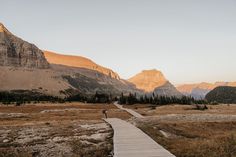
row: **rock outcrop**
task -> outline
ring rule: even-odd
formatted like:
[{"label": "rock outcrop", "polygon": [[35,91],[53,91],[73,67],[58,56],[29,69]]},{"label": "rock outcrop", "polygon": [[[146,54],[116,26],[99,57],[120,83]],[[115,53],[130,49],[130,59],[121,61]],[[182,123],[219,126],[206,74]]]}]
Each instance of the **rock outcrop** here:
[{"label": "rock outcrop", "polygon": [[0,23],[0,66],[8,66],[19,67],[36,68],[40,68],[42,69],[49,68],[49,64],[45,58],[43,52],[39,49],[33,44],[27,42],[15,36],[9,31],[6,29],[4,25]]},{"label": "rock outcrop", "polygon": [[119,75],[110,69],[104,67],[97,64],[91,60],[87,58],[81,56],[77,56],[65,55],[54,53],[55,52],[44,51],[44,54],[49,63],[53,64],[57,64],[69,66],[74,67],[83,68],[96,71],[103,74],[115,79],[120,80],[120,79]]},{"label": "rock outcrop", "polygon": [[175,87],[165,78],[161,71],[155,70],[144,70],[140,73],[129,79],[127,80],[132,83],[137,87],[135,88],[137,88],[144,91],[146,93],[153,93],[153,92],[158,95],[174,96],[178,96],[178,97],[182,95],[179,91],[177,91]]}]

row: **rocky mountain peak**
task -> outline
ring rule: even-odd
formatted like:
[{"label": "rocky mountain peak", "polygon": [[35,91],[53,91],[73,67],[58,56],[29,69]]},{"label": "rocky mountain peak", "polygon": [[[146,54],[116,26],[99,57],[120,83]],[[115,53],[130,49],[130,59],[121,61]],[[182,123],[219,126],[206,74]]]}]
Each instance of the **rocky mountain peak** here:
[{"label": "rocky mountain peak", "polygon": [[0,24],[0,32],[4,32],[5,31],[5,27],[1,22]]},{"label": "rocky mountain peak", "polygon": [[150,69],[148,70],[142,70],[143,73],[160,73],[162,72],[156,69]]},{"label": "rocky mountain peak", "polygon": [[49,64],[45,58],[43,52],[39,49],[33,44],[27,42],[17,37],[8,31],[6,27],[1,23],[0,24],[0,66],[9,66],[18,67],[37,68],[49,68]]},{"label": "rocky mountain peak", "polygon": [[146,77],[150,79],[153,79],[157,81],[167,81],[162,72],[158,70],[154,69],[150,69],[152,70],[144,70],[140,73],[141,75],[140,76]]},{"label": "rocky mountain peak", "polygon": [[0,21],[0,33],[4,33],[11,34],[11,33]]},{"label": "rocky mountain peak", "polygon": [[151,92],[156,88],[163,85],[167,82],[167,80],[164,76],[161,71],[154,69],[150,69],[152,70],[144,70],[140,73],[139,73],[133,77],[127,80],[130,82],[136,85],[137,88],[140,89],[144,90],[146,92]]}]

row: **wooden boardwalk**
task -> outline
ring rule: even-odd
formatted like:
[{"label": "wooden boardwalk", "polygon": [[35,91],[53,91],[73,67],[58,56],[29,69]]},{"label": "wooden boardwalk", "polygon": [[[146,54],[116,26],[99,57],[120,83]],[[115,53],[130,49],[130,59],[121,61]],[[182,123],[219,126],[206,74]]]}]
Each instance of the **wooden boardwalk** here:
[{"label": "wooden boardwalk", "polygon": [[[104,120],[109,123],[112,127],[114,131],[113,144],[114,142],[114,157],[175,157],[174,155],[169,152],[157,143],[147,135],[141,130],[133,125],[127,122],[117,118],[109,118]],[[130,109],[124,108],[116,102],[114,103],[118,108],[126,111],[132,115],[137,118],[144,118],[142,115]]]},{"label": "wooden boardwalk", "polygon": [[114,135],[113,139],[114,143],[114,157],[174,157],[174,155],[173,155],[161,146],[158,144],[142,131],[138,128],[131,124],[127,122],[117,118],[109,118],[104,120],[109,123],[112,127],[114,131]]},{"label": "wooden boardwalk", "polygon": [[132,115],[137,118],[144,118],[142,115],[132,110],[127,108],[122,108],[124,107],[116,102],[113,104],[118,108],[126,111]]}]

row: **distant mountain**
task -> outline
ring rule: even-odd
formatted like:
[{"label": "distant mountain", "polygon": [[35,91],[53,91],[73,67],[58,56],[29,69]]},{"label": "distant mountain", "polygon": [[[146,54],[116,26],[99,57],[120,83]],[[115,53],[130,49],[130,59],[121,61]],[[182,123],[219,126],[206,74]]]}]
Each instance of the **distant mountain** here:
[{"label": "distant mountain", "polygon": [[146,93],[153,93],[153,92],[158,95],[177,96],[181,96],[182,94],[178,91],[176,89],[164,76],[161,71],[155,70],[144,70],[133,77],[131,77],[128,81],[134,84],[138,89],[142,90]]},{"label": "distant mountain", "polygon": [[[134,85],[120,78],[118,74],[109,69],[99,65],[92,61],[84,57],[60,55],[55,53],[49,52],[43,53],[41,50],[34,45],[27,42],[17,37],[11,33],[1,23],[0,28],[0,92],[11,91],[9,92],[22,91],[31,91],[53,96],[65,97],[81,93],[85,95],[95,94],[97,92],[117,95],[123,92],[141,92],[136,89]],[[44,53],[46,55],[45,59]]]},{"label": "distant mountain", "polygon": [[232,104],[233,102],[235,105],[236,101],[236,87],[224,86],[221,86],[217,87],[211,91],[206,95],[206,99],[211,102],[214,102],[215,101],[219,103],[228,103]]},{"label": "distant mountain", "polygon": [[191,84],[185,84],[177,86],[177,89],[182,93],[185,95],[189,95],[194,97],[196,99],[202,99],[200,98],[204,99],[206,94],[208,93],[215,88],[219,86],[236,86],[236,82],[221,82],[211,83],[201,82],[203,83]]},{"label": "distant mountain", "polygon": [[146,92],[150,92],[154,91],[155,88],[160,86],[164,85],[167,81],[164,76],[160,71],[154,69],[152,70],[144,70],[140,73],[137,74],[129,79],[127,80],[130,82],[136,85],[137,88],[145,91]]}]

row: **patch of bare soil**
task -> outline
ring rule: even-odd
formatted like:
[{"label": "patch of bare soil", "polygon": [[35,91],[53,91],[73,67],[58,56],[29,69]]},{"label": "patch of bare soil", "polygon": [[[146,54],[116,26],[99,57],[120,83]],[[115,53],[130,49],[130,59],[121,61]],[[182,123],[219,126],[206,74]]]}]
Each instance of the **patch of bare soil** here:
[{"label": "patch of bare soil", "polygon": [[[5,126],[0,127],[0,156],[25,156],[27,153],[27,156],[38,156],[42,157],[55,156],[93,156],[94,151],[98,152],[94,156],[108,156],[112,151],[112,129],[106,123],[93,121],[89,122],[79,121],[72,121],[65,123],[61,122],[57,122],[33,125],[17,126]],[[84,128],[84,125],[89,126]]]},{"label": "patch of bare soil", "polygon": [[118,117],[123,119],[127,119],[131,117],[129,114],[116,108],[112,105],[100,104],[95,104],[70,103],[68,104],[46,104],[26,105],[17,107],[13,106],[0,106],[0,157],[54,157],[95,157],[102,157],[111,156],[113,149],[113,142],[112,144],[113,130],[109,125],[103,121],[104,116],[102,113],[102,109],[108,109],[108,117]]}]

